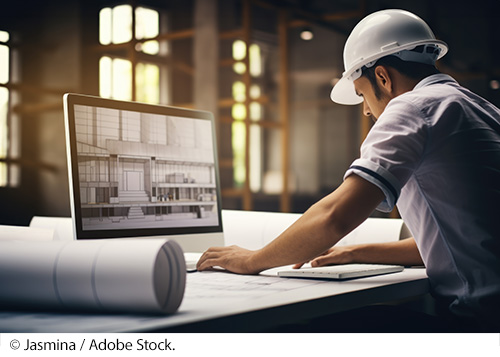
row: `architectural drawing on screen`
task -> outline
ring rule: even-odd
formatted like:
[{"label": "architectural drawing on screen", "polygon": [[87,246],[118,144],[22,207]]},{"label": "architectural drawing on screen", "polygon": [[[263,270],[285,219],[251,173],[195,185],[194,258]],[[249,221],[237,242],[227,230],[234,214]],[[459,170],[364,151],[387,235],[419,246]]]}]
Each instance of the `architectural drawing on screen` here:
[{"label": "architectural drawing on screen", "polygon": [[199,226],[213,226],[218,224],[216,182],[211,122],[206,120],[83,106],[75,106],[75,114],[80,198],[84,230],[101,229],[144,228]]}]

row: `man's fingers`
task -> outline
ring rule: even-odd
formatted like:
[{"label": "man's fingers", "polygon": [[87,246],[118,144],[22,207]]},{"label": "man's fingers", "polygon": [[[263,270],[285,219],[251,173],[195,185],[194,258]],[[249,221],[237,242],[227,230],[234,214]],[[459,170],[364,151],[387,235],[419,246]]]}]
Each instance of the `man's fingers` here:
[{"label": "man's fingers", "polygon": [[208,270],[212,270],[213,267],[218,266],[223,267],[219,261],[218,259],[207,259],[203,261],[204,262],[199,261],[197,266],[197,270],[199,271]]},{"label": "man's fingers", "polygon": [[335,259],[334,259],[330,256],[326,255],[328,256],[321,256],[311,261],[311,266],[314,267],[318,267],[327,265],[331,265],[335,263]]},{"label": "man's fingers", "polygon": [[219,268],[240,274],[254,274],[260,272],[249,266],[249,260],[254,252],[248,250],[237,246],[231,246],[227,247],[220,247],[210,248],[203,253],[197,264],[197,270],[201,271],[206,270],[214,270],[211,268],[219,269]]},{"label": "man's fingers", "polygon": [[204,252],[199,260],[198,259],[197,266],[197,270],[201,271],[216,265],[210,265],[215,263],[213,262],[220,256],[220,252],[214,252],[212,247],[210,249]]}]

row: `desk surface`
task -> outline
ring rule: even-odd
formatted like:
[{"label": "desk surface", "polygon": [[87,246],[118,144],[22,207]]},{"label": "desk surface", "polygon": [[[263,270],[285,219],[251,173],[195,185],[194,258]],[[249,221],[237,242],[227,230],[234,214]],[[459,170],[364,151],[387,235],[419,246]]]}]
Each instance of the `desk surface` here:
[{"label": "desk surface", "polygon": [[426,294],[430,290],[424,269],[406,269],[402,272],[398,273],[339,282],[322,280],[280,278],[276,276],[277,269],[266,271],[258,276],[246,276],[217,272],[189,273],[184,300],[178,312],[169,316],[88,314],[11,312],[0,312],[0,332],[163,332],[168,331],[191,332],[251,332],[264,331],[278,326],[366,305],[416,297]]},{"label": "desk surface", "polygon": [[[246,276],[217,272],[189,273],[184,299],[177,313],[167,316],[73,313],[60,313],[0,312],[0,332],[100,332],[193,331],[224,332],[264,331],[278,326],[372,304],[412,298],[426,294],[430,289],[424,269],[407,269],[398,273],[339,282],[332,281],[280,278],[276,276],[278,268],[266,271],[257,276]],[[296,214],[232,211],[223,211],[226,245],[236,244],[251,249],[260,248],[277,236],[300,216]],[[368,231],[369,240],[380,241],[389,237],[395,241],[399,238],[402,220],[384,220],[382,225],[367,221],[343,240],[344,244],[363,244],[361,229]],[[71,231],[71,219],[63,220],[66,227]]]}]

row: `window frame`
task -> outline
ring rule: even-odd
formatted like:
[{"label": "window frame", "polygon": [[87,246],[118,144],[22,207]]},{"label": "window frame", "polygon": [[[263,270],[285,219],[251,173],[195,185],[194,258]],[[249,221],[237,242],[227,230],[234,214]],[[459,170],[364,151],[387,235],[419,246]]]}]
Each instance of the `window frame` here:
[{"label": "window frame", "polygon": [[[7,79],[6,83],[0,83],[0,88],[6,89],[7,93],[6,118],[6,131],[5,136],[7,141],[5,157],[0,157],[0,165],[4,166],[6,172],[4,180],[0,180],[0,189],[12,189],[19,188],[21,181],[21,170],[19,162],[21,142],[20,119],[13,109],[19,102],[19,93],[18,88],[15,84],[19,79],[18,56],[18,52],[15,47],[14,34],[8,30],[0,29],[0,31],[7,33],[8,37],[7,41],[0,41],[0,46],[4,46],[8,48],[8,52]],[[3,133],[0,139],[3,140]]]},{"label": "window frame", "polygon": [[[134,28],[132,28],[132,37],[128,42],[118,43],[112,43],[112,35],[110,44],[98,44],[97,57],[99,62],[103,57],[108,57],[112,59],[120,59],[128,61],[131,65],[131,93],[130,98],[125,100],[138,101],[137,80],[137,66],[140,64],[157,66],[159,71],[158,84],[158,102],[151,102],[151,104],[167,104],[171,103],[171,89],[170,85],[171,71],[169,49],[170,45],[169,41],[161,40],[161,35],[167,31],[168,19],[168,14],[165,10],[150,5],[145,2],[138,2],[132,5],[126,2],[119,2],[111,5],[99,7],[97,24],[98,28],[98,33],[100,33],[100,12],[104,9],[109,8],[113,9],[122,5],[129,5],[132,9],[132,26],[135,25],[136,8],[143,8],[156,11],[158,13],[159,21],[158,36],[151,38],[145,38],[137,39]],[[136,49],[139,44],[155,40],[159,42],[159,53],[155,55],[146,53]],[[101,91],[101,73],[99,68],[97,92]],[[109,98],[115,98],[112,92]]]}]

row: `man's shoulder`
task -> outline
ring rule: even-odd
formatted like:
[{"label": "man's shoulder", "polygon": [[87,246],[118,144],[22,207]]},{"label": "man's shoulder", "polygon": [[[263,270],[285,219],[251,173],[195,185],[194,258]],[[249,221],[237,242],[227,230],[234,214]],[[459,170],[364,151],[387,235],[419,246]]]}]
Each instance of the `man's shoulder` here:
[{"label": "man's shoulder", "polygon": [[394,110],[407,112],[415,114],[420,113],[425,116],[426,116],[433,112],[436,107],[440,107],[448,105],[452,102],[459,102],[463,100],[464,96],[457,83],[453,81],[435,81],[437,82],[427,84],[423,86],[418,86],[414,89],[404,93],[392,99],[388,106]]}]

